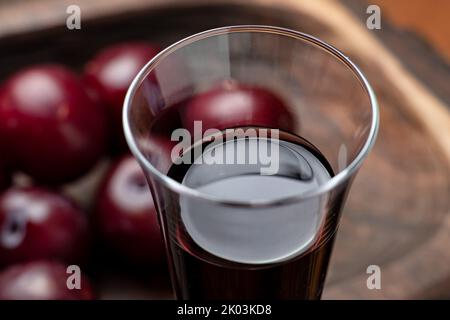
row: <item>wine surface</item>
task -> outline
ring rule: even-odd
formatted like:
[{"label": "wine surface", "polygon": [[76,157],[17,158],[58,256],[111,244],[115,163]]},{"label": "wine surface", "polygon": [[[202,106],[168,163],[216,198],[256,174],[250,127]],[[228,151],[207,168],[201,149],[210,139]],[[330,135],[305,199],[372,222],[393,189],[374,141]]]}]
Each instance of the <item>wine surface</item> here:
[{"label": "wine surface", "polygon": [[[323,196],[271,206],[261,207],[230,206],[185,195],[179,197],[179,211],[168,224],[177,231],[169,240],[175,275],[177,297],[188,299],[246,299],[267,298],[290,299],[315,299],[320,298],[332,247],[332,236],[324,235],[327,197]],[[327,182],[334,174],[325,158],[313,145],[301,138],[282,132],[277,140],[255,137],[245,137],[202,146],[202,159],[191,164],[173,165],[168,175],[187,186],[223,200],[244,201],[276,201],[314,189]],[[261,167],[267,167],[270,156],[276,162],[277,172],[270,175],[262,174]],[[257,152],[260,156],[256,162],[249,160]],[[244,151],[244,163],[237,161]],[[219,159],[223,159],[223,163],[214,163]]]}]

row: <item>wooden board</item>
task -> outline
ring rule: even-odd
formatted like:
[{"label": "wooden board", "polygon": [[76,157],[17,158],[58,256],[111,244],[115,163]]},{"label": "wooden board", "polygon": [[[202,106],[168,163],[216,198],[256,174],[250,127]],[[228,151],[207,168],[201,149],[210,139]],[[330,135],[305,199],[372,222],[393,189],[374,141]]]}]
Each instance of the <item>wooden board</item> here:
[{"label": "wooden board", "polygon": [[[34,18],[24,26],[23,4],[12,6],[1,13],[0,51],[2,66],[0,77],[4,77],[21,66],[41,61],[59,61],[77,68],[97,50],[107,44],[126,39],[151,39],[165,45],[193,33],[219,26],[238,24],[263,24],[283,26],[312,34],[337,46],[360,66],[373,85],[379,99],[381,110],[381,125],[378,140],[374,149],[357,176],[345,208],[323,298],[354,299],[384,298],[391,299],[450,297],[450,203],[450,117],[446,104],[432,91],[421,82],[403,65],[401,60],[390,51],[347,9],[339,3],[331,1],[262,0],[234,1],[172,0],[89,1],[79,0],[83,17],[82,31],[69,31],[64,27],[66,2],[49,0],[33,7],[33,15],[39,16],[38,12],[46,13],[43,19]],[[137,289],[127,284],[125,289],[120,286],[111,289],[117,281],[107,277],[103,296],[108,298],[147,297],[168,297],[166,290]],[[382,290],[369,290],[366,286],[366,267],[373,264],[382,267]],[[92,184],[74,186],[74,194]],[[143,296],[135,292],[146,292]]]}]

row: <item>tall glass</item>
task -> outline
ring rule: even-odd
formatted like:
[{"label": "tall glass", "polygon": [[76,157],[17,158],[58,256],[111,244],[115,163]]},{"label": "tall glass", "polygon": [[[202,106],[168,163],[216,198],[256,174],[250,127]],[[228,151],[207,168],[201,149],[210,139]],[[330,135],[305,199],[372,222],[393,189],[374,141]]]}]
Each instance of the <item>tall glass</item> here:
[{"label": "tall glass", "polygon": [[207,31],[186,38],[165,49],[145,66],[134,80],[126,97],[123,118],[127,142],[146,174],[158,212],[167,251],[174,290],[178,299],[320,299],[342,207],[352,180],[374,143],[379,119],[377,103],[373,90],[359,69],[343,54],[333,47],[311,36],[287,29],[265,26],[232,26]]}]

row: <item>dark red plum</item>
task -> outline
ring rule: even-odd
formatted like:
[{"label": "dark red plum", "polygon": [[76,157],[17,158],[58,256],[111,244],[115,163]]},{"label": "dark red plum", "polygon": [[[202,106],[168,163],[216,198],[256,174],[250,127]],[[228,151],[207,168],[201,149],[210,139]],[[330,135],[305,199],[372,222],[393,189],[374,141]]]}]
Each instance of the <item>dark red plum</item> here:
[{"label": "dark red plum", "polygon": [[57,259],[70,263],[82,263],[86,257],[89,234],[87,219],[85,215],[72,201],[57,193],[42,188],[32,187],[25,188],[12,188],[4,192],[0,197],[0,264],[4,265],[40,259]]},{"label": "dark red plum", "polygon": [[111,169],[99,193],[96,211],[96,219],[99,230],[104,240],[121,255],[128,257],[131,262],[151,264],[160,264],[165,261],[164,248],[157,216],[152,197],[143,172],[135,159],[128,154],[118,161]]},{"label": "dark red plum", "polygon": [[87,278],[83,276],[81,268],[80,287],[69,289],[67,282],[73,271],[67,269],[68,266],[57,262],[49,261],[36,261],[12,266],[0,273],[0,300],[91,300],[95,298],[92,287]]},{"label": "dark red plum", "polygon": [[92,168],[103,154],[107,136],[105,111],[91,99],[74,73],[62,66],[56,65],[40,65],[25,69],[16,73],[4,84],[4,88],[0,92],[0,132],[2,148],[8,150],[9,161],[18,169],[28,174],[38,181],[45,184],[56,184],[68,182],[79,177]]}]

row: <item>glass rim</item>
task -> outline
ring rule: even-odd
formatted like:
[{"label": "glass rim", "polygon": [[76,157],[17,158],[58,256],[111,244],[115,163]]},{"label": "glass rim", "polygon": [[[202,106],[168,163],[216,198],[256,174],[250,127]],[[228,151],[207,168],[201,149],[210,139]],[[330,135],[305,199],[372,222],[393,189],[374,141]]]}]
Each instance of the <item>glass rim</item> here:
[{"label": "glass rim", "polygon": [[[369,82],[356,64],[351,61],[348,57],[335,47],[315,37],[305,33],[280,27],[261,25],[237,25],[211,29],[191,35],[172,44],[160,52],[145,65],[133,80],[127,92],[124,102],[122,117],[125,137],[131,152],[143,168],[149,172],[162,184],[178,194],[193,197],[223,205],[245,207],[267,207],[298,202],[325,194],[343,183],[356,172],[374,145],[379,127],[379,110],[376,96]],[[352,71],[366,92],[370,101],[372,116],[369,134],[363,146],[354,159],[342,170],[325,183],[311,190],[273,200],[250,200],[246,201],[225,199],[189,187],[171,178],[154,167],[141,152],[132,133],[129,118],[132,102],[138,89],[146,77],[152,72],[159,62],[177,50],[197,41],[226,34],[246,32],[278,34],[314,44],[341,61]]]}]

